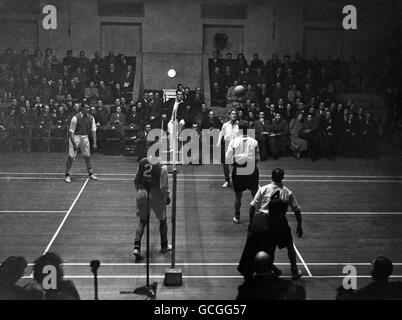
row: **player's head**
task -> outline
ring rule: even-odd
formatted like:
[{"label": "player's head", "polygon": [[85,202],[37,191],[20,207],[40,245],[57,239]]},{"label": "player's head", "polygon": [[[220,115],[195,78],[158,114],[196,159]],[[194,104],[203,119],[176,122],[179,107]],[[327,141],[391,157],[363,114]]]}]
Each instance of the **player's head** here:
[{"label": "player's head", "polygon": [[234,109],[232,109],[229,113],[229,117],[231,121],[236,121],[238,118],[238,112]]},{"label": "player's head", "polygon": [[247,129],[249,128],[249,124],[248,121],[244,120],[240,120],[238,125],[239,127],[240,132],[244,135],[247,135]]},{"label": "player's head", "polygon": [[88,114],[89,110],[89,106],[84,102],[81,103],[80,111],[84,114]]},{"label": "player's head", "polygon": [[284,170],[283,170],[279,168],[275,168],[272,172],[272,181],[275,182],[279,183],[282,182],[282,181],[284,177]]},{"label": "player's head", "polygon": [[372,263],[373,268],[371,273],[373,280],[377,282],[381,282],[388,281],[389,276],[392,274],[393,270],[393,264],[391,260],[383,256],[378,256]]},{"label": "player's head", "polygon": [[257,274],[261,274],[266,273],[272,270],[273,266],[273,260],[271,255],[264,251],[259,251],[254,258],[255,270]]},{"label": "player's head", "polygon": [[183,94],[184,94],[182,90],[178,89],[176,92],[176,97],[178,101],[183,101]]}]

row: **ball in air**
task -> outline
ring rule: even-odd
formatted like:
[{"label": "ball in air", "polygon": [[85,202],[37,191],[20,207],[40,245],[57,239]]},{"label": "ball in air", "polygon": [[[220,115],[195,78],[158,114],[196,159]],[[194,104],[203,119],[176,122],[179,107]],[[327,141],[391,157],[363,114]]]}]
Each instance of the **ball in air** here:
[{"label": "ball in air", "polygon": [[176,72],[175,69],[171,69],[168,71],[168,75],[170,78],[174,78],[176,76]]},{"label": "ball in air", "polygon": [[239,85],[234,88],[234,95],[237,97],[241,97],[245,94],[246,90],[245,86]]}]

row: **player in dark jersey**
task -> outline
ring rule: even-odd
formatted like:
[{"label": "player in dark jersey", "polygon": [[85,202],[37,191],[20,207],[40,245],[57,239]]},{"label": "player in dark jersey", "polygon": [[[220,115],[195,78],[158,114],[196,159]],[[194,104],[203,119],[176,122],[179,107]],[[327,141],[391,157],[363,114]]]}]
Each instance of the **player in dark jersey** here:
[{"label": "player in dark jersey", "polygon": [[150,213],[154,213],[160,222],[161,253],[165,253],[171,250],[167,237],[168,229],[166,215],[166,207],[170,202],[169,192],[168,173],[167,166],[162,166],[158,161],[154,164],[155,161],[149,161],[152,159],[144,158],[140,160],[134,182],[137,193],[137,215],[140,219],[137,227],[134,245],[134,256],[138,259],[142,259],[141,250],[141,242],[147,222],[147,194],[149,190],[149,199]]}]

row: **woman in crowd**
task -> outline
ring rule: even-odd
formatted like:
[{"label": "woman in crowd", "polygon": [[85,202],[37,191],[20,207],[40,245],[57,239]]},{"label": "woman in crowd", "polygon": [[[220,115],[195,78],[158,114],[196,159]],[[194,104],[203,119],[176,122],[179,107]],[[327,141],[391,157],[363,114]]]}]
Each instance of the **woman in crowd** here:
[{"label": "woman in crowd", "polygon": [[300,137],[303,127],[303,113],[298,113],[296,118],[291,120],[290,123],[290,140],[291,144],[290,147],[294,154],[297,159],[300,159],[301,155],[302,152],[307,150],[307,141],[301,138]]}]

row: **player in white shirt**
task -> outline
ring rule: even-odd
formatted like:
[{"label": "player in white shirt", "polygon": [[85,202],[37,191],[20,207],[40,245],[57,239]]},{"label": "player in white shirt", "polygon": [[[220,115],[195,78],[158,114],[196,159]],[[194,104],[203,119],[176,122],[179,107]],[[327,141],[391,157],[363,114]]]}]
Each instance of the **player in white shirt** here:
[{"label": "player in white shirt", "polygon": [[[298,237],[302,237],[303,233],[301,211],[300,207],[292,191],[283,185],[282,181],[284,177],[284,170],[277,168],[272,171],[272,182],[262,187],[260,187],[251,204],[250,211],[250,216],[254,216],[256,210],[264,214],[269,214],[270,234],[274,242],[274,247],[278,246],[279,249],[286,247],[291,266],[291,270],[293,279],[299,279],[302,271],[297,268],[296,258],[296,254],[293,243],[293,238],[286,217],[286,212],[289,204],[295,215],[297,222],[297,226],[296,233]],[[272,200],[278,200],[279,198],[285,205],[283,211],[279,202],[274,204]]]},{"label": "player in white shirt", "polygon": [[221,160],[223,164],[223,168],[225,179],[225,183],[221,186],[224,188],[230,187],[230,169],[229,165],[226,161],[225,157],[226,151],[231,140],[240,135],[239,131],[238,120],[238,115],[237,111],[233,109],[229,114],[229,121],[224,123],[220,132],[218,140],[217,147],[221,147]]},{"label": "player in white shirt", "polygon": [[[230,141],[226,154],[226,163],[234,165],[233,166],[232,176],[233,188],[235,192],[235,212],[233,220],[236,224],[240,223],[240,216],[241,200],[243,191],[250,190],[253,197],[255,196],[259,187],[259,172],[256,164],[260,159],[258,143],[255,139],[247,135],[247,130],[249,126],[249,121],[241,120],[238,125],[239,129],[243,136],[236,137]],[[252,217],[250,216],[250,222]]]}]

